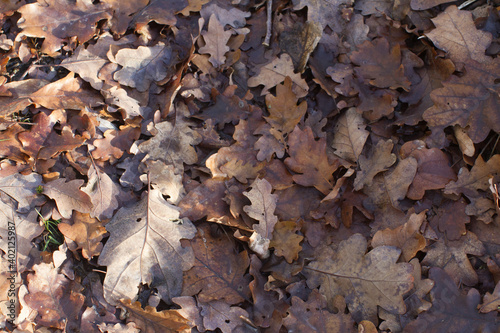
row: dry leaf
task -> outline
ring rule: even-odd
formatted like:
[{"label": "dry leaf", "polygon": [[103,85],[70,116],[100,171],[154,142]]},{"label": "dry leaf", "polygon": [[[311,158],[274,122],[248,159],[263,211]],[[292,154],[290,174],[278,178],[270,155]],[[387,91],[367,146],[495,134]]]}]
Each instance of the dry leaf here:
[{"label": "dry leaf", "polygon": [[227,43],[232,34],[231,31],[224,31],[224,26],[220,24],[215,14],[211,14],[208,25],[208,30],[201,33],[205,41],[205,46],[201,47],[198,51],[202,54],[210,54],[210,58],[209,60],[215,68],[221,67],[224,63],[226,58],[225,55],[230,49],[227,45]]},{"label": "dry leaf", "polygon": [[93,207],[90,196],[79,189],[84,181],[79,179],[66,182],[66,178],[58,178],[44,185],[44,189],[43,193],[56,201],[58,210],[62,217],[69,219],[72,214],[72,210],[75,210],[81,213],[90,213]]}]

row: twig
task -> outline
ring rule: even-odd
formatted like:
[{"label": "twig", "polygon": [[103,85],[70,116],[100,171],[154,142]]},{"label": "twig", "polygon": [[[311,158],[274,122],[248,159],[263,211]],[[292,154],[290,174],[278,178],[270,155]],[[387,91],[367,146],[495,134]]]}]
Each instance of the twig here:
[{"label": "twig", "polygon": [[262,45],[269,46],[272,32],[272,4],[273,6],[272,0],[267,0],[267,29],[265,39]]}]

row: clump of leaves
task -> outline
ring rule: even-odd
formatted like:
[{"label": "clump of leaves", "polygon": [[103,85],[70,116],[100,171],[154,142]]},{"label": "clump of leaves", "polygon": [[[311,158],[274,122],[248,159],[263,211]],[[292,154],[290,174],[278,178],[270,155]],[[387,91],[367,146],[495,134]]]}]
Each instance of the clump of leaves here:
[{"label": "clump of leaves", "polygon": [[45,229],[42,235],[43,239],[43,243],[42,251],[48,251],[52,252],[56,250],[63,242],[64,238],[62,234],[59,230],[57,226],[61,221],[61,219],[56,220],[50,219],[46,219],[42,216],[38,210],[36,210],[42,221],[44,225]]}]

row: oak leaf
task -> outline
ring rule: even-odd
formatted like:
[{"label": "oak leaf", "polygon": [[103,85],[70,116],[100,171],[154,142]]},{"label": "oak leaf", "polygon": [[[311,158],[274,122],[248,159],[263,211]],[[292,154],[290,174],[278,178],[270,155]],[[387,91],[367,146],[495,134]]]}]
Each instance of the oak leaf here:
[{"label": "oak leaf", "polygon": [[359,159],[359,165],[361,170],[358,172],[354,181],[354,190],[361,190],[365,185],[370,186],[372,183],[374,177],[379,173],[386,170],[396,162],[397,158],[395,154],[391,153],[394,144],[391,139],[386,141],[380,140],[374,148],[370,157],[360,156]]},{"label": "oak leaf", "polygon": [[22,145],[18,138],[18,134],[26,130],[21,125],[17,124],[13,124],[4,131],[1,131],[0,134],[2,138],[0,141],[0,157],[6,157],[14,161],[22,163],[28,158],[22,151]]},{"label": "oak leaf", "polygon": [[81,286],[76,282],[70,280],[62,274],[51,264],[42,263],[33,266],[34,274],[30,273],[27,278],[29,294],[25,296],[24,300],[31,308],[36,309],[38,313],[36,322],[40,325],[62,329],[76,325],[80,310],[84,302],[84,297],[80,292]]},{"label": "oak leaf", "polygon": [[320,23],[321,31],[328,26],[335,32],[340,33],[347,22],[342,15],[342,9],[349,7],[353,2],[349,0],[339,0],[335,1],[321,0],[293,0],[294,10],[300,10],[307,6],[308,8],[308,16],[307,21]]},{"label": "oak leaf", "polygon": [[365,143],[370,133],[365,128],[366,126],[361,115],[357,112],[355,108],[350,108],[344,113],[342,115],[335,126],[334,133],[334,138],[331,146],[336,150],[335,154],[342,158],[351,162],[356,162],[361,154]]},{"label": "oak leaf", "polygon": [[479,312],[483,313],[487,313],[492,311],[496,311],[499,309],[500,305],[500,282],[498,282],[495,287],[493,293],[487,292],[484,296],[483,303],[479,305],[478,306]]},{"label": "oak leaf", "polygon": [[438,5],[449,2],[448,0],[411,0],[410,5],[412,10],[416,10],[419,11],[429,9]]},{"label": "oak leaf", "polygon": [[211,237],[208,225],[203,225],[198,227],[198,232],[195,238],[190,242],[194,253],[194,264],[192,268],[184,272],[182,291],[182,295],[187,296],[199,295],[196,297],[202,302],[208,302],[218,300],[224,301],[228,305],[239,303],[248,299],[249,293],[248,285],[249,277],[245,273],[249,265],[249,259],[246,251],[238,253],[230,239],[226,237]]},{"label": "oak leaf", "polygon": [[77,244],[68,244],[68,248],[73,251],[80,249],[82,249],[82,256],[87,259],[92,259],[92,257],[99,255],[102,249],[102,245],[101,241],[106,231],[105,227],[97,220],[91,217],[87,214],[82,214],[76,211],[73,215],[73,221],[64,222],[58,224],[58,228],[64,236]]},{"label": "oak leaf", "polygon": [[[200,9],[200,14],[207,23],[213,14],[224,28],[227,24],[237,29],[242,28],[246,25],[246,18],[252,15],[250,12],[245,12],[237,8],[233,7],[229,9],[222,7],[216,3],[210,3]],[[197,0],[201,1],[209,2],[205,0]]]},{"label": "oak leaf", "polygon": [[207,303],[200,302],[201,311],[200,312],[203,318],[203,325],[205,329],[214,331],[218,328],[224,333],[228,333],[237,332],[240,325],[242,326],[246,324],[242,318],[248,318],[248,312],[241,308],[242,307],[233,306],[223,301],[214,300]]},{"label": "oak leaf", "polygon": [[92,204],[91,199],[88,194],[80,190],[80,188],[84,181],[80,179],[68,181],[67,183],[65,178],[58,178],[44,185],[44,189],[43,194],[55,200],[58,210],[62,217],[69,219],[72,214],[72,209],[84,213],[90,213],[92,209]]},{"label": "oak leaf", "polygon": [[367,320],[377,323],[377,305],[392,313],[403,314],[406,310],[403,295],[413,287],[412,265],[405,263],[396,263],[402,251],[392,246],[380,246],[365,254],[368,245],[366,239],[360,234],[356,234],[338,244],[338,249],[334,250],[334,245],[330,246],[327,251],[323,251],[309,264],[305,268],[309,275],[307,283],[310,288],[314,288],[319,285],[321,293],[326,296],[328,300],[332,300],[335,295],[341,295],[345,297],[350,312],[356,321]]},{"label": "oak leaf", "polygon": [[134,299],[138,291],[138,287],[140,283],[150,284],[152,288],[157,288],[160,295],[167,303],[172,297],[180,295],[182,282],[182,272],[189,269],[193,265],[194,257],[192,249],[181,245],[180,239],[190,239],[194,237],[196,229],[188,219],[179,219],[179,209],[165,201],[158,190],[152,189],[142,200],[130,207],[122,207],[105,226],[110,236],[99,258],[99,265],[109,266],[104,282],[104,296],[109,303],[116,304],[119,299],[126,297]]},{"label": "oak leaf", "polygon": [[[188,1],[184,0],[150,0],[148,4],[143,8],[137,12],[133,19],[131,23],[135,25],[137,30],[139,30],[150,22],[154,21],[161,25],[167,25],[172,26],[176,24],[177,20],[176,13],[184,9],[188,5]],[[117,6],[121,8],[123,3],[118,1]]]},{"label": "oak leaf", "polygon": [[395,229],[378,230],[373,237],[372,242],[372,247],[376,248],[376,247],[384,245],[399,247],[402,251],[403,259],[408,262],[420,251],[424,249],[426,245],[426,241],[420,230],[421,225],[425,220],[425,211],[418,214],[412,214],[406,223]]},{"label": "oak leaf", "polygon": [[309,88],[305,80],[298,74],[294,73],[294,67],[291,58],[288,54],[284,53],[279,58],[275,58],[272,62],[259,68],[258,74],[248,79],[248,87],[255,87],[259,85],[265,85],[260,95],[265,95],[268,93],[269,89],[284,81],[287,76],[291,78],[293,83],[292,89],[298,98],[305,97]]},{"label": "oak leaf", "polygon": [[125,308],[127,311],[127,322],[135,323],[141,332],[147,333],[164,332],[168,333],[181,332],[190,329],[190,325],[188,325],[188,320],[181,315],[179,310],[169,310],[157,311],[155,307],[147,306],[143,309],[139,301],[132,303],[132,301],[128,299],[124,300],[120,300],[119,306]]},{"label": "oak leaf", "polygon": [[300,244],[304,237],[300,235],[296,234],[297,228],[297,224],[293,221],[283,221],[277,223],[274,228],[273,237],[270,242],[269,246],[275,250],[274,253],[277,256],[281,256],[285,258],[288,263],[292,263],[293,261],[298,259],[298,255],[302,248]]},{"label": "oak leaf", "polygon": [[149,160],[145,162],[147,168],[148,175],[145,174],[140,176],[141,180],[146,184],[148,183],[148,176],[149,174],[149,182],[153,188],[158,189],[164,196],[168,197],[167,201],[172,204],[177,205],[184,196],[185,194],[185,190],[182,181],[182,174],[176,174],[174,166],[168,165],[161,161]]},{"label": "oak leaf", "polygon": [[104,138],[94,140],[92,144],[96,147],[92,152],[93,158],[103,161],[108,161],[113,164],[123,155],[125,151],[128,151],[134,140],[138,139],[140,135],[140,129],[132,126],[121,126],[120,130],[109,129],[104,132]]},{"label": "oak leaf", "polygon": [[283,320],[283,324],[288,330],[288,332],[307,332],[305,331],[340,333],[352,333],[357,332],[354,321],[349,314],[345,314],[345,302],[341,295],[336,297],[334,301],[336,313],[335,314],[328,311],[326,298],[315,289],[310,294],[307,303],[296,296],[292,296],[291,301],[291,306],[287,311],[287,315]]},{"label": "oak leaf", "polygon": [[76,36],[81,44],[90,40],[96,32],[96,25],[99,20],[111,18],[111,10],[106,4],[100,3],[95,4],[91,1],[87,0],[78,0],[75,2],[71,2],[63,0],[49,0],[41,2],[28,4],[18,9],[22,16],[22,18],[18,24],[23,30],[22,34],[32,37],[37,37],[45,39],[42,45],[42,52],[53,55],[62,47],[63,40]]},{"label": "oak leaf", "polygon": [[55,131],[51,131],[39,151],[37,156],[39,159],[43,159],[47,160],[56,155],[62,152],[66,151],[70,151],[79,147],[86,141],[85,137],[78,135],[74,135],[72,131],[69,126],[64,126],[61,131],[61,134],[59,134]]},{"label": "oak leaf", "polygon": [[203,37],[206,45],[198,49],[201,54],[210,54],[210,58],[209,60],[215,68],[221,67],[224,63],[226,58],[225,55],[230,49],[227,43],[232,34],[231,31],[224,31],[224,27],[218,20],[215,14],[211,14],[208,25],[208,30],[201,33]]},{"label": "oak leaf", "polygon": [[407,197],[414,200],[419,200],[423,198],[426,190],[438,189],[442,189],[451,181],[456,179],[455,171],[449,166],[449,162],[448,158],[444,152],[437,148],[427,149],[425,143],[419,140],[407,142],[400,148],[400,154],[403,158],[412,157],[416,159],[417,163],[417,170],[413,181],[408,190]]},{"label": "oak leaf", "polygon": [[436,28],[425,35],[432,40],[436,46],[448,52],[451,59],[455,62],[459,62],[463,63],[470,59],[480,62],[488,61],[488,57],[484,54],[486,49],[492,41],[492,37],[490,33],[477,29],[472,18],[472,13],[464,10],[460,10],[454,5],[450,5],[445,10],[432,20]]},{"label": "oak leaf", "polygon": [[449,240],[457,240],[467,233],[466,226],[470,221],[470,217],[466,215],[466,202],[462,199],[455,201],[446,201],[441,204],[436,213],[436,214],[430,221],[431,226],[435,229],[446,234],[446,238]]},{"label": "oak leaf", "polygon": [[[276,96],[269,94],[265,96],[266,104],[269,116],[264,119],[276,130],[281,132],[283,136],[291,132],[300,121],[307,111],[307,102],[303,101],[297,106],[298,98],[292,88],[292,79],[287,76],[283,84],[276,85]],[[281,139],[278,136],[277,139]]]},{"label": "oak leaf", "polygon": [[12,96],[0,96],[0,116],[7,116],[24,109],[33,103],[29,100],[29,96],[50,82],[40,79],[26,79],[28,80],[10,82],[5,84],[4,87],[8,88]]},{"label": "oak leaf", "polygon": [[173,60],[172,49],[169,45],[166,45],[162,42],[151,47],[139,46],[137,49],[123,48],[118,51],[115,56],[115,62],[124,67],[113,74],[114,79],[122,84],[136,89],[141,92],[146,91],[152,83],[164,80],[167,77],[169,68]]},{"label": "oak leaf", "polygon": [[272,190],[271,184],[266,179],[256,179],[252,185],[252,190],[242,193],[251,200],[251,205],[244,206],[243,209],[250,217],[260,222],[253,225],[254,233],[250,239],[249,245],[252,250],[257,253],[260,257],[265,258],[269,257],[269,243],[273,236],[273,231],[278,220],[274,213],[276,207],[277,195],[271,194]]},{"label": "oak leaf", "polygon": [[21,213],[27,213],[35,203],[33,200],[36,195],[36,189],[42,185],[42,179],[40,175],[35,173],[30,174],[25,176],[20,174],[14,174],[0,179],[0,190],[18,202],[17,211]]},{"label": "oak leaf", "polygon": [[196,163],[198,158],[194,145],[198,144],[201,140],[200,134],[189,127],[189,123],[181,119],[177,119],[175,124],[165,121],[156,124],[155,129],[157,132],[153,138],[142,143],[138,146],[140,151],[148,154],[148,159],[155,160],[160,160],[167,164],[175,165],[176,171],[184,170],[183,162],[189,165]]},{"label": "oak leaf", "polygon": [[91,200],[93,206],[89,216],[93,218],[95,217],[102,221],[112,217],[115,210],[119,207],[119,203],[118,199],[122,191],[119,185],[114,182],[110,177],[110,176],[98,168],[94,164],[88,169],[88,182],[86,186],[82,188],[82,191],[88,194]]},{"label": "oak leaf", "polygon": [[315,142],[311,127],[305,127],[304,132],[297,126],[289,136],[288,140],[290,157],[286,158],[284,162],[291,170],[299,174],[293,175],[293,180],[298,184],[305,186],[313,186],[327,196],[332,188],[333,172],[338,168],[339,164],[338,159],[331,165],[326,154],[326,139],[322,138]]},{"label": "oak leaf", "polygon": [[402,88],[408,91],[410,87],[410,82],[404,74],[403,64],[401,62],[401,53],[399,43],[390,48],[388,40],[384,38],[378,38],[372,41],[366,41],[362,44],[358,46],[358,51],[354,51],[350,56],[353,63],[359,66],[354,69],[355,73],[366,82],[378,88],[389,88],[393,89]]},{"label": "oak leaf", "polygon": [[422,262],[423,265],[427,265],[444,269],[453,279],[457,283],[462,283],[469,286],[473,286],[478,283],[478,276],[468,258],[468,254],[479,256],[485,254],[485,248],[483,244],[473,232],[469,231],[459,239],[454,241],[448,240],[443,235],[433,244],[429,248],[425,257]]},{"label": "oak leaf", "polygon": [[435,285],[430,294],[433,305],[429,310],[420,314],[417,319],[408,324],[405,328],[405,332],[412,333],[472,332],[494,332],[500,329],[496,313],[482,314],[477,312],[477,307],[480,302],[480,297],[479,292],[475,289],[470,289],[467,295],[463,295],[452,278],[443,270],[434,266],[429,272],[429,278],[434,281]]},{"label": "oak leaf", "polygon": [[47,108],[55,110],[60,109],[70,109],[79,110],[87,107],[94,107],[102,104],[102,98],[93,90],[84,88],[84,82],[79,78],[75,77],[75,73],[69,73],[66,77],[46,85],[29,96],[33,103],[41,105]]}]

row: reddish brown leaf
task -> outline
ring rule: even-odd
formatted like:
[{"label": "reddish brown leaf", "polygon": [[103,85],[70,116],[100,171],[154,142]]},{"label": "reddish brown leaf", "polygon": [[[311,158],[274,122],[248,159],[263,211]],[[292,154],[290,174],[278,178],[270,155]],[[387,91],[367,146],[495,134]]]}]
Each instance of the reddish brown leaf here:
[{"label": "reddish brown leaf", "polygon": [[208,225],[203,225],[198,227],[198,234],[191,242],[195,258],[195,262],[193,267],[184,273],[182,295],[192,296],[197,294],[198,299],[202,302],[209,302],[215,300],[223,300],[229,304],[235,304],[241,302],[249,297],[248,283],[250,278],[244,274],[249,264],[249,259],[246,251],[237,253],[233,243],[226,236],[216,237],[211,236]]},{"label": "reddish brown leaf", "polygon": [[297,126],[288,138],[289,150],[290,157],[285,159],[285,163],[290,169],[298,174],[293,175],[293,178],[296,183],[305,186],[313,186],[324,194],[327,195],[332,188],[333,172],[338,168],[339,164],[338,160],[335,160],[334,164],[330,164],[326,152],[326,141],[324,137],[315,142],[311,127],[305,127],[304,132]]},{"label": "reddish brown leaf", "polygon": [[80,292],[81,286],[77,283],[66,278],[63,274],[59,274],[57,269],[51,264],[42,263],[33,267],[34,273],[27,276],[29,294],[25,296],[26,303],[32,308],[38,310],[37,321],[40,325],[62,329],[69,327],[76,326],[80,310],[84,302],[84,297]]},{"label": "reddish brown leaf", "polygon": [[293,221],[283,221],[278,223],[275,227],[272,240],[269,245],[270,247],[275,249],[274,254],[277,256],[281,256],[285,258],[288,263],[292,263],[293,261],[298,259],[298,253],[302,250],[302,246],[300,244],[304,237],[300,235],[296,234],[297,228],[297,224]]},{"label": "reddish brown leaf", "polygon": [[396,162],[396,154],[391,153],[394,143],[390,140],[386,141],[380,140],[375,147],[369,159],[362,155],[359,159],[359,165],[361,170],[358,172],[354,181],[354,190],[360,190],[366,185],[370,186],[372,184],[373,178],[377,174],[385,170]]},{"label": "reddish brown leaf", "polygon": [[412,183],[408,190],[407,197],[414,200],[419,200],[423,198],[426,190],[437,189],[442,189],[451,181],[456,179],[455,173],[449,165],[448,157],[440,150],[436,148],[427,149],[425,143],[419,140],[405,143],[401,148],[400,153],[403,158],[412,157],[417,160],[417,171]]},{"label": "reddish brown leaf", "polygon": [[106,230],[98,220],[92,218],[87,214],[82,214],[76,211],[73,217],[73,221],[58,224],[58,228],[65,237],[76,243],[76,246],[68,245],[72,252],[82,248],[82,254],[84,258],[89,259],[100,254],[103,245],[102,245],[101,241]]},{"label": "reddish brown leaf", "polygon": [[395,246],[401,249],[403,258],[407,263],[420,251],[424,249],[426,245],[426,241],[420,231],[420,227],[425,220],[425,211],[419,214],[412,214],[405,224],[395,229],[386,229],[382,231],[379,231],[374,235],[371,243],[374,248],[384,245]]},{"label": "reddish brown leaf", "polygon": [[22,15],[22,20],[18,26],[23,29],[23,34],[32,37],[37,37],[45,39],[42,45],[42,52],[54,55],[62,46],[63,40],[71,37],[76,36],[81,43],[87,42],[94,36],[96,23],[101,20],[111,18],[111,9],[106,5],[101,3],[95,4],[89,1],[83,0],[79,0],[73,3],[62,0],[50,0],[45,2],[27,4],[18,10]]},{"label": "reddish brown leaf", "polygon": [[403,66],[401,62],[401,55],[399,43],[391,48],[386,38],[380,38],[373,41],[366,41],[359,46],[359,50],[352,53],[350,57],[353,63],[359,66],[355,68],[356,74],[372,85],[381,88],[393,88],[391,89],[402,88],[409,91],[410,82],[405,76]]},{"label": "reddish brown leaf", "polygon": [[462,236],[466,234],[466,226],[470,221],[470,217],[465,214],[465,210],[467,205],[463,199],[456,201],[447,201],[441,204],[435,216],[430,221],[431,225],[436,229],[446,234],[446,238],[450,240],[458,240]]}]

